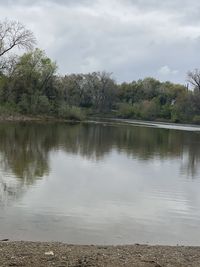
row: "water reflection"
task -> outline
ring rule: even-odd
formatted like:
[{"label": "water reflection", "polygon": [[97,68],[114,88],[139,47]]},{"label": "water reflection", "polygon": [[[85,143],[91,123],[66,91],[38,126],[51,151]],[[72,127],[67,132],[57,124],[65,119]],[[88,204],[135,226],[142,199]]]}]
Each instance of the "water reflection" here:
[{"label": "water reflection", "polygon": [[[200,215],[197,209],[200,203],[197,184],[193,184],[194,179],[200,177],[199,171],[200,151],[200,136],[198,132],[193,132],[165,129],[112,124],[106,123],[102,124],[32,123],[0,123],[0,205],[0,231],[15,236],[20,233],[27,233],[27,238],[32,239],[37,236],[47,240],[49,236],[54,240],[79,243],[104,242],[103,238],[108,237],[110,232],[119,232],[120,239],[131,243],[129,231],[133,231],[137,241],[159,240],[162,235],[163,224],[166,224],[166,230],[165,241],[170,243],[176,230],[177,239],[181,237],[188,227],[187,223],[182,223],[190,220],[190,226],[199,224]],[[187,234],[187,238],[196,238],[196,242],[200,240],[195,231]],[[115,238],[108,241],[119,243],[119,238]],[[13,228],[13,223],[18,224],[18,231]],[[170,226],[172,218],[174,221],[173,230]],[[37,230],[31,235],[35,225]],[[139,238],[145,233],[144,239]],[[83,233],[88,233],[87,238]],[[154,236],[156,230],[158,235]],[[63,233],[67,235],[65,239]]]},{"label": "water reflection", "polygon": [[200,136],[198,132],[190,132],[142,127],[99,124],[64,124],[60,123],[54,124],[48,123],[44,124],[38,123],[5,123],[0,125],[0,138],[1,168],[6,173],[11,171],[16,177],[21,179],[27,184],[32,184],[36,178],[42,177],[49,174],[49,153],[54,150],[62,149],[68,153],[78,154],[91,160],[101,161],[108,153],[114,149],[127,155],[145,161],[151,160],[154,158],[164,159],[168,158],[176,160],[178,158],[184,158],[181,169],[193,177],[197,176],[200,154]]}]

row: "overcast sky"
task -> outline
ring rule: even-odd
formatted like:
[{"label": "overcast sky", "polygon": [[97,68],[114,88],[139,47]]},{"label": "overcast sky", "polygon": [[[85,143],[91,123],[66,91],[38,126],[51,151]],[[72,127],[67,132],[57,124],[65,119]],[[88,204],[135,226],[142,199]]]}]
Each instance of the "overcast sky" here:
[{"label": "overcast sky", "polygon": [[24,23],[29,28],[33,31],[38,41],[38,46],[46,51],[47,55],[57,62],[60,74],[69,73],[100,71],[105,70],[113,73],[113,77],[118,81],[130,81],[149,76],[155,77],[164,80],[185,83],[187,71],[199,67],[200,59],[200,0],[101,0],[0,0],[0,18],[14,19]]}]

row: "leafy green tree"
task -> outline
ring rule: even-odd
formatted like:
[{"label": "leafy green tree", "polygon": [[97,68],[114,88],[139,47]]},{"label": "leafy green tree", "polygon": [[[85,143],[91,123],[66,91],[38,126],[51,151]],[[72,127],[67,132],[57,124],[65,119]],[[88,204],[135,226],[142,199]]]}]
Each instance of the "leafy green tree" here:
[{"label": "leafy green tree", "polygon": [[[3,92],[4,100],[18,104],[23,112],[27,113],[32,111],[32,105],[34,105],[34,109],[40,109],[38,105],[43,104],[45,98],[41,96],[47,97],[46,102],[50,100],[52,96],[52,92],[50,88],[52,87],[52,81],[54,77],[56,69],[56,64],[47,57],[44,52],[38,49],[36,49],[33,51],[25,54],[18,58],[16,65],[14,67],[12,72],[8,78],[8,80]],[[4,98],[7,94],[7,99]],[[35,101],[38,100],[38,103]]]},{"label": "leafy green tree", "polygon": [[195,113],[195,111],[192,98],[192,93],[187,93],[189,94],[184,94],[178,97],[175,103],[172,108],[172,121],[175,122],[185,122],[192,121],[192,119]]}]

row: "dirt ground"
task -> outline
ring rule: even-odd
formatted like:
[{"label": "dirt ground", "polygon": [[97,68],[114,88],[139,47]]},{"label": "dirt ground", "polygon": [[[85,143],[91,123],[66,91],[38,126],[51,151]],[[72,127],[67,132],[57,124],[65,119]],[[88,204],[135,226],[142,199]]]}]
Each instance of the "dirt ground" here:
[{"label": "dirt ground", "polygon": [[9,266],[46,267],[51,266],[62,267],[71,266],[69,267],[102,266],[115,267],[119,266],[144,267],[181,267],[200,266],[200,247],[189,247],[175,246],[177,247],[161,246],[135,245],[125,246],[88,246],[70,245],[59,243],[22,242],[0,242],[0,267]]}]

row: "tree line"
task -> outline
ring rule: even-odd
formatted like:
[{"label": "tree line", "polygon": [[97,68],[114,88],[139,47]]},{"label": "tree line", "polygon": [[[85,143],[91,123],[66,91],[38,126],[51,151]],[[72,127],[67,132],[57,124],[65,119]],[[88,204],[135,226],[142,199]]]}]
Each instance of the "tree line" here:
[{"label": "tree line", "polygon": [[[17,114],[34,115],[45,115],[68,119],[81,120],[88,116],[96,115],[135,119],[156,120],[162,120],[176,122],[181,122],[200,123],[200,72],[198,69],[188,72],[188,81],[194,89],[189,91],[188,86],[168,82],[162,82],[150,77],[136,81],[126,82],[119,84],[113,79],[111,73],[103,72],[96,72],[85,74],[81,74],[57,75],[57,65],[41,50],[35,47],[36,41],[33,33],[22,24],[18,22],[5,20],[0,23],[0,114],[7,115]],[[17,49],[26,49],[25,54],[19,55],[11,53]]]}]

